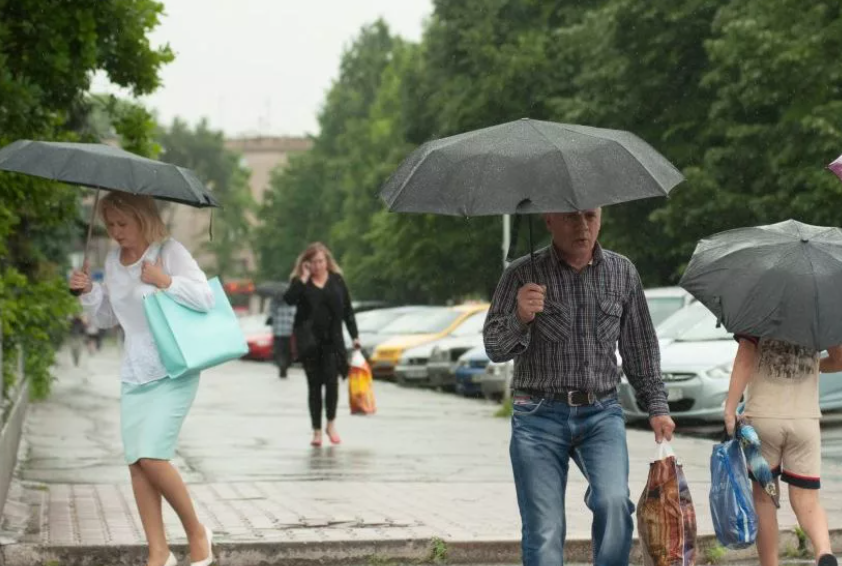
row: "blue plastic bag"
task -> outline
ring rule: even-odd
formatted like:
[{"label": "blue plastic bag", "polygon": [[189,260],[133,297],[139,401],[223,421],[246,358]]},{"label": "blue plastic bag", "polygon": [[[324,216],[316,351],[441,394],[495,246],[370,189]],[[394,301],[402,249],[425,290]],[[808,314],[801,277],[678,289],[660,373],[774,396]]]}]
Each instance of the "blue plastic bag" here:
[{"label": "blue plastic bag", "polygon": [[714,446],[710,460],[711,486],[709,501],[715,533],[720,544],[731,549],[746,548],[754,543],[757,532],[757,520],[745,458],[739,442],[735,440],[729,440]]}]

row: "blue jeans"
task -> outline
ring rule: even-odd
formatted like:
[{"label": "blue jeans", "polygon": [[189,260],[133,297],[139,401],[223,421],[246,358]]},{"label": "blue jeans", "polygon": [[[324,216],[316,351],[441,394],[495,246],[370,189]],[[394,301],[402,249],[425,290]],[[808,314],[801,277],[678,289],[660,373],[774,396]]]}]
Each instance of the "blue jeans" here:
[{"label": "blue jeans", "polygon": [[566,534],[565,515],[565,495],[570,458],[574,461],[589,483],[584,502],[593,513],[592,535],[594,564],[601,566],[628,566],[633,529],[632,514],[635,508],[630,500],[628,484],[629,462],[624,417],[616,396],[592,404],[572,408],[563,402],[540,398],[515,395],[510,453],[522,523],[522,554],[524,566],[563,566],[563,548]]}]

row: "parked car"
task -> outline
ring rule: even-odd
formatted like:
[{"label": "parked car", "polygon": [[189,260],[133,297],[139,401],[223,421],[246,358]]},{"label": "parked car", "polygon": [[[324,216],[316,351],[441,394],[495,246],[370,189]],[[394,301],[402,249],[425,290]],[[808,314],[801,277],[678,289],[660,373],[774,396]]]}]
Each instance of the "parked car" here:
[{"label": "parked car", "polygon": [[514,370],[514,361],[498,363],[491,362],[487,365],[481,379],[481,387],[482,395],[487,399],[497,401],[502,401],[507,390],[511,388]]},{"label": "parked car", "polygon": [[644,289],[647,304],[653,323],[656,327],[662,322],[675,313],[691,303],[695,300],[692,295],[682,288],[677,286],[673,287],[663,287]]},{"label": "parked car", "polygon": [[406,350],[403,354],[395,369],[396,382],[403,385],[433,386],[430,370],[434,367],[438,369],[441,365],[437,360],[443,357],[445,369],[449,370],[461,354],[475,347],[483,345],[482,333],[487,311],[480,311],[468,317],[447,336]]},{"label": "parked car", "polygon": [[[396,335],[388,331],[388,326],[399,318],[405,315],[426,310],[442,309],[446,307],[412,306],[402,306],[364,311],[355,315],[362,353],[369,360],[375,347],[386,340]],[[343,332],[346,348],[350,353],[352,346],[352,340],[343,324]]]},{"label": "parked car", "polygon": [[[732,335],[723,327],[717,328],[716,316],[699,302],[694,302],[670,317],[658,326],[657,331],[661,347],[661,366],[672,417],[677,420],[721,421],[728,390],[733,362],[738,346]],[[842,409],[842,373],[820,375],[820,405],[823,410]],[[630,384],[624,377],[619,388],[619,398],[625,414],[629,420],[644,420],[649,417],[644,408],[638,404]]]},{"label": "parked car", "polygon": [[262,360],[273,360],[273,345],[274,339],[271,325],[266,324],[267,315],[263,314],[257,315],[247,315],[240,318],[239,321],[249,349],[248,353],[244,357],[245,359]]},{"label": "parked car", "polygon": [[390,378],[394,376],[395,368],[405,350],[447,336],[467,318],[481,311],[487,311],[489,304],[467,304],[453,307],[441,307],[434,311],[429,311],[408,314],[401,317],[388,325],[384,330],[397,335],[380,344],[375,348],[371,358],[372,371],[375,377]]},{"label": "parked car", "polygon": [[468,351],[459,358],[455,372],[456,380],[456,392],[461,395],[471,397],[478,397],[482,395],[482,388],[481,384],[486,368],[491,363],[483,345]]},{"label": "parked car", "polygon": [[352,308],[355,313],[360,313],[375,310],[380,310],[388,308],[391,306],[388,302],[379,300],[362,300],[360,301],[352,301]]}]

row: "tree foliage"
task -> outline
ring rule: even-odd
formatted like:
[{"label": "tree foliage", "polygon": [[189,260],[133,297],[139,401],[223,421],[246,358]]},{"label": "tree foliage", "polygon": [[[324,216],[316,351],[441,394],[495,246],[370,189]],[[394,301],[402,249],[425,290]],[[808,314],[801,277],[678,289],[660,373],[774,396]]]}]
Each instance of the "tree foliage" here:
[{"label": "tree foliage", "polygon": [[339,254],[357,296],[436,302],[473,295],[487,296],[500,271],[500,221],[496,218],[463,219],[386,213],[376,196],[382,183],[408,153],[428,140],[524,117],[632,130],[668,157],[688,178],[668,199],[653,199],[606,208],[601,242],[634,259],[647,285],[675,284],[699,238],[724,229],[794,218],[810,223],[838,226],[842,216],[832,204],[842,195],[842,184],[823,167],[842,151],[842,18],[841,0],[804,4],[791,0],[680,0],[650,3],[627,0],[584,0],[576,3],[535,0],[437,0],[421,43],[411,44],[391,35],[382,22],[364,28],[341,62],[339,76],[325,100],[314,151],[295,161],[289,169],[276,175],[262,217],[260,262],[265,276],[285,276],[295,255],[308,240],[325,239]]}]

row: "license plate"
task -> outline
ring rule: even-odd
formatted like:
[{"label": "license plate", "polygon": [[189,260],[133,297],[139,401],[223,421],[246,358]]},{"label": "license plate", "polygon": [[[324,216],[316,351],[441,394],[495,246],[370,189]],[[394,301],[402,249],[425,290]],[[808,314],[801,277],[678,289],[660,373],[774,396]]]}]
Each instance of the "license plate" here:
[{"label": "license plate", "polygon": [[667,401],[675,401],[682,400],[684,397],[682,389],[676,388],[668,388],[667,391]]}]

